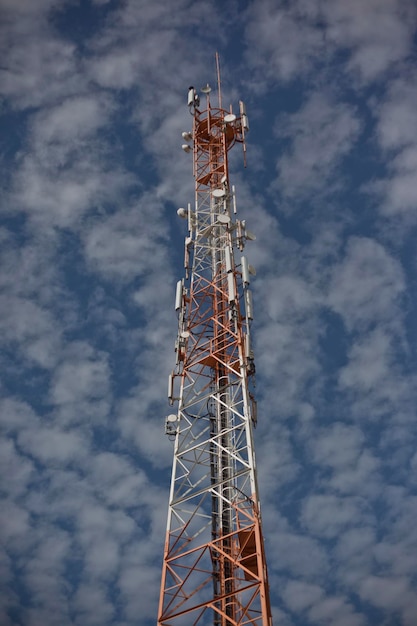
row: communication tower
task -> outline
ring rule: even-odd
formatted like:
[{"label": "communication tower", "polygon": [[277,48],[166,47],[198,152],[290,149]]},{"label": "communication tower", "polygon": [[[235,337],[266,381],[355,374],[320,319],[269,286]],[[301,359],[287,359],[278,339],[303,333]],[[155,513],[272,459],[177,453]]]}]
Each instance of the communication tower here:
[{"label": "communication tower", "polygon": [[242,144],[245,157],[245,135],[249,129],[245,105],[240,101],[238,115],[222,108],[219,60],[216,54],[218,92],[216,106],[211,105],[209,84],[202,89],[203,106],[194,87],[189,87],[188,104],[193,121],[192,132],[183,132],[183,151],[193,153],[193,170],[195,181],[195,203],[177,211],[188,223],[184,255],[185,277],[177,283],[175,303],[179,324],[176,345],[176,366],[169,378],[168,393],[170,404],[178,403],[178,410],[166,417],[166,433],[174,442],[174,454],[157,626],[272,626],[266,563],[262,532],[253,439],[253,430],[257,419],[256,404],[252,390],[255,369],[250,330],[253,315],[252,296],[249,286],[254,271],[242,253],[247,241],[255,238],[243,220],[237,219],[235,188],[229,182],[228,152],[236,144]]}]

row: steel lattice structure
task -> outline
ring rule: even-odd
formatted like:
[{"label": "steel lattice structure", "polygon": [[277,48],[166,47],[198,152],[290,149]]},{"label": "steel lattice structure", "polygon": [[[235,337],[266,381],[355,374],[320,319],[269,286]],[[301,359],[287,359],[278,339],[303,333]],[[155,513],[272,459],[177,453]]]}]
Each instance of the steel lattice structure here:
[{"label": "steel lattice structure", "polygon": [[252,429],[256,421],[256,405],[251,389],[254,365],[249,326],[253,317],[251,293],[249,287],[251,269],[245,257],[240,255],[247,240],[253,238],[244,221],[238,220],[234,189],[229,182],[228,152],[237,142],[245,147],[245,132],[249,131],[245,107],[241,101],[238,116],[222,108],[218,57],[218,103],[214,108],[210,102],[210,86],[203,89],[206,105],[203,111],[194,87],[189,89],[188,103],[193,117],[193,133],[183,133],[185,152],[192,151],[195,182],[195,206],[178,210],[179,215],[188,219],[188,233],[185,240],[185,278],[177,283],[176,302],[179,324],[176,352],[176,366],[169,379],[169,397],[171,404],[178,401],[178,412],[167,417],[166,432],[175,442],[158,620],[158,626],[272,626],[266,563],[263,544]]}]

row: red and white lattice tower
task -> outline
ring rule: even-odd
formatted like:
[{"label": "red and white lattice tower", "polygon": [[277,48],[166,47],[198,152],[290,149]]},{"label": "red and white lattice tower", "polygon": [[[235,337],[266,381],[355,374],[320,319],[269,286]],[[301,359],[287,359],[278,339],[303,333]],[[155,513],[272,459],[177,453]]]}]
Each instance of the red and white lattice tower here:
[{"label": "red and white lattice tower", "polygon": [[194,87],[189,88],[188,103],[193,119],[193,132],[183,134],[185,152],[192,152],[195,183],[195,205],[177,212],[188,221],[188,233],[185,239],[185,278],[177,283],[175,307],[180,320],[176,345],[176,367],[169,378],[169,398],[172,405],[178,401],[178,412],[167,417],[166,432],[174,440],[174,454],[158,618],[158,626],[272,626],[266,563],[262,532],[252,429],[256,423],[256,404],[251,389],[254,367],[250,330],[253,313],[251,293],[249,286],[252,269],[242,252],[246,241],[255,238],[247,229],[244,221],[237,219],[235,192],[229,181],[228,152],[237,143],[242,144],[245,154],[245,134],[249,128],[244,104],[240,102],[239,115],[222,108],[218,58],[216,54],[218,85],[217,106],[210,104],[210,86],[202,89],[204,101],[202,106]]}]

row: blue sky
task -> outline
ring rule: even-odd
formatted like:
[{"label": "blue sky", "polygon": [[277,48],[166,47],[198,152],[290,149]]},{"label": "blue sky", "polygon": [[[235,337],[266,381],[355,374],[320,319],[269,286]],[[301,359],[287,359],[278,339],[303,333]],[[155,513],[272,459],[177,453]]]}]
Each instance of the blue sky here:
[{"label": "blue sky", "polygon": [[230,162],[240,215],[257,236],[247,253],[256,269],[254,325],[258,408],[257,455],[275,626],[415,626],[417,613],[417,347],[417,209],[417,136],[416,5],[414,0],[259,0],[240,2],[173,0],[2,0],[0,10],[1,243],[0,400],[2,501],[1,508],[0,623],[4,626],[144,626],[155,625],[173,446],[164,435],[167,377],[173,366],[176,329],[174,285],[183,274],[183,225],[175,210],[193,200],[192,158],[181,151],[181,131],[191,128],[186,100],[188,85],[215,84],[215,50],[221,56],[224,103],[246,101],[250,124],[247,170],[236,148]]}]

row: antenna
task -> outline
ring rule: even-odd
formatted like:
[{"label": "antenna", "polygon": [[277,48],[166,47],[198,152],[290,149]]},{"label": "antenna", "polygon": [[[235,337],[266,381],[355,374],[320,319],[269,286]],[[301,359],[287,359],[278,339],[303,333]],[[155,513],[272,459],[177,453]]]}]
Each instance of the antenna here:
[{"label": "antenna", "polygon": [[216,51],[215,57],[216,59],[216,69],[217,77],[218,97],[218,106],[220,110],[222,108],[221,87],[220,66],[220,64],[219,53]]}]

